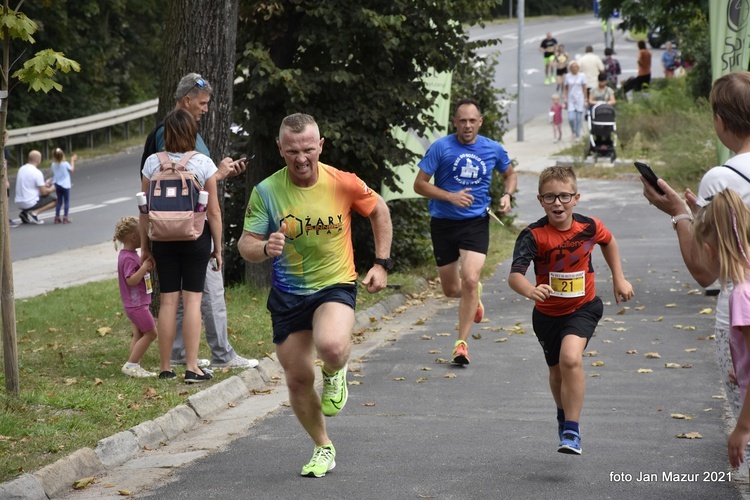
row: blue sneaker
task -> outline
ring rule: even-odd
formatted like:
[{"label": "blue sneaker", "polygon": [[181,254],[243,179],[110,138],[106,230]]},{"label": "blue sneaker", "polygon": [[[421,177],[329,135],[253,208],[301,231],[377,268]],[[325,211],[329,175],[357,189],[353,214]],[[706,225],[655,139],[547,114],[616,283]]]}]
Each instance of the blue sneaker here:
[{"label": "blue sneaker", "polygon": [[572,430],[566,430],[562,433],[562,437],[557,451],[560,453],[568,454],[581,455],[582,451],[580,443],[581,437],[579,433]]}]

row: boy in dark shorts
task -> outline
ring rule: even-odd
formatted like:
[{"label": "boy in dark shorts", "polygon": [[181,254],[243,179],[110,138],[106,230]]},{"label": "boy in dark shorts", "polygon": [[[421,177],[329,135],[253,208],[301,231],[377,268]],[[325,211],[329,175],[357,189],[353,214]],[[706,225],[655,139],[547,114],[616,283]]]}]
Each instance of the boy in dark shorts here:
[{"label": "boy in dark shorts", "polygon": [[[591,255],[595,244],[600,244],[603,255],[612,273],[615,299],[618,304],[634,296],[633,288],[623,275],[618,248],[614,237],[599,220],[572,212],[579,199],[576,177],[572,167],[548,167],[540,174],[538,199],[547,215],[526,227],[517,237],[508,284],[517,293],[535,301],[532,322],[535,333],[544,351],[549,371],[549,383],[557,408],[559,453],[581,455],[579,421],[584,399],[585,384],[582,355],[603,313],[603,303],[596,293]],[[524,276],[531,262],[535,264],[536,286]]]}]

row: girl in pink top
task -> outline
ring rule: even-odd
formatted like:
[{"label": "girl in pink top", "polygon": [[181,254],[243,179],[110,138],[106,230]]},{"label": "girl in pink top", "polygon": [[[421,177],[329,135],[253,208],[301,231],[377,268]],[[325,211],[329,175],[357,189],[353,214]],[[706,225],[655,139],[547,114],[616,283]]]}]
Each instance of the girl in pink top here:
[{"label": "girl in pink top", "polygon": [[560,98],[559,94],[553,94],[552,97],[553,104],[552,105],[549,112],[550,117],[553,127],[553,132],[554,142],[556,143],[562,140],[562,125],[563,119],[562,115],[563,107],[560,102]]},{"label": "girl in pink top", "polygon": [[729,299],[730,327],[730,348],[735,377],[741,392],[742,408],[738,417],[736,426],[728,441],[728,456],[732,467],[738,467],[744,460],[745,450],[750,438],[750,403],[745,397],[750,377],[750,280],[750,211],[738,194],[729,188],[716,194],[709,204],[697,213],[694,234],[699,247],[708,261],[717,263],[719,270],[719,280],[725,286],[731,282],[734,286]]},{"label": "girl in pink top", "polygon": [[154,319],[149,309],[152,291],[149,271],[153,268],[153,262],[150,258],[141,264],[139,255],[136,250],[141,247],[141,241],[138,218],[130,216],[122,218],[117,223],[113,240],[117,250],[119,241],[122,245],[118,258],[118,279],[121,296],[126,315],[132,322],[133,337],[130,348],[130,356],[127,363],[122,367],[121,372],[127,376],[138,378],[155,377],[156,373],[145,370],[140,365],[141,359],[149,346],[157,337],[157,332]]}]

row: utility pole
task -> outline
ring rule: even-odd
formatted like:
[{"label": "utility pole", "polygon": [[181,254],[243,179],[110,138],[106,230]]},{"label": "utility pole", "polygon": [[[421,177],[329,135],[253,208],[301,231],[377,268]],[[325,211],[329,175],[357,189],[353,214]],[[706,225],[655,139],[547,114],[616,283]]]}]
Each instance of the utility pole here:
[{"label": "utility pole", "polygon": [[517,141],[522,143],[524,139],[523,110],[523,93],[524,87],[523,56],[524,40],[523,36],[524,16],[524,0],[517,0],[518,37],[518,54],[517,59],[518,63],[517,74],[518,89],[517,96]]}]

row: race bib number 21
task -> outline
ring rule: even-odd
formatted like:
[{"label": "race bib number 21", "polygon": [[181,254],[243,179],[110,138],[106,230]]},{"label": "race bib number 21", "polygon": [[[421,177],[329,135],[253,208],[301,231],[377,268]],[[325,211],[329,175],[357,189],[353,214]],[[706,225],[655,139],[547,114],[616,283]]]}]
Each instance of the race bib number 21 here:
[{"label": "race bib number 21", "polygon": [[585,295],[585,271],[569,273],[549,272],[549,283],[553,290],[552,296],[567,298],[579,297]]}]

